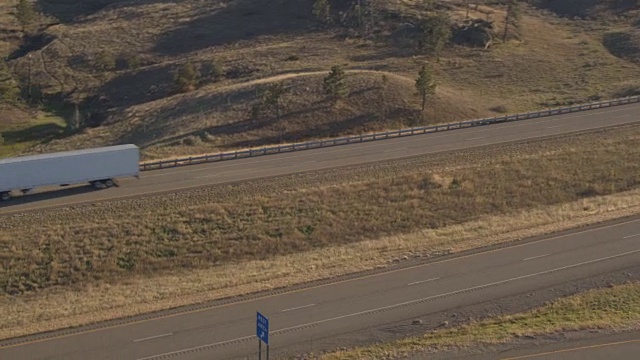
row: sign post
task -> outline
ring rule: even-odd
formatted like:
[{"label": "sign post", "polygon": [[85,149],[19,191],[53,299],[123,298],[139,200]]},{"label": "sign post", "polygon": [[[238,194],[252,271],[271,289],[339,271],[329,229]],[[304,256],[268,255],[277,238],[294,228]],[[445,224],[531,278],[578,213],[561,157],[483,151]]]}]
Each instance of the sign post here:
[{"label": "sign post", "polygon": [[267,360],[269,360],[269,322],[268,318],[263,315],[259,312],[257,312],[257,321],[256,334],[259,340],[259,359],[261,359],[262,352],[261,345],[263,341],[266,345]]}]

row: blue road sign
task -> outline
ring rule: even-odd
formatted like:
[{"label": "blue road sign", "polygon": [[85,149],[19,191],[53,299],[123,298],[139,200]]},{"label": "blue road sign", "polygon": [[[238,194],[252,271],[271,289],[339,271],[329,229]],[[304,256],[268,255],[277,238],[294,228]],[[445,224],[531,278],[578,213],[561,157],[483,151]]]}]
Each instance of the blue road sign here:
[{"label": "blue road sign", "polygon": [[268,345],[269,344],[268,339],[269,341],[269,323],[268,318],[257,312],[257,327],[256,334],[258,338],[266,344]]}]

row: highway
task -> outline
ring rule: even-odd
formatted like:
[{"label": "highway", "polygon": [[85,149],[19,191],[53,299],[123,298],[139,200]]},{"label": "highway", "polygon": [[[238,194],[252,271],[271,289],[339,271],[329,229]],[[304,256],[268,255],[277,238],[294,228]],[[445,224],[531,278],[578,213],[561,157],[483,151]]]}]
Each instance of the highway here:
[{"label": "highway", "polygon": [[18,196],[10,202],[0,204],[0,214],[52,207],[132,197],[164,192],[170,192],[216,184],[230,183],[267,177],[353,165],[419,155],[529,139],[604,127],[632,123],[640,120],[640,103],[626,105],[569,114],[443,132],[333,147],[316,149],[183,167],[143,172],[140,179],[125,179],[120,181],[121,187],[99,190],[89,190],[89,186],[83,187],[67,188],[60,190],[43,189],[27,196]]},{"label": "highway", "polygon": [[495,359],[506,360],[566,360],[637,359],[640,352],[640,332],[623,332],[618,334],[593,337],[592,336],[582,339],[536,346],[529,346],[497,353],[487,353],[480,355],[467,356],[458,358],[466,360],[491,360]]},{"label": "highway", "polygon": [[227,304],[217,305],[185,313],[75,333],[59,333],[57,337],[41,339],[37,337],[27,338],[21,343],[13,341],[0,342],[0,359],[45,360],[123,359],[140,360],[165,359],[255,359],[257,355],[256,310],[269,317],[270,327],[271,358],[293,355],[304,352],[341,346],[353,339],[375,339],[375,328],[400,321],[410,327],[412,320],[428,314],[447,311],[460,307],[517,295],[637,266],[640,258],[640,219],[630,219],[626,221],[566,234],[543,238],[500,249],[419,264],[415,266],[325,285]]}]

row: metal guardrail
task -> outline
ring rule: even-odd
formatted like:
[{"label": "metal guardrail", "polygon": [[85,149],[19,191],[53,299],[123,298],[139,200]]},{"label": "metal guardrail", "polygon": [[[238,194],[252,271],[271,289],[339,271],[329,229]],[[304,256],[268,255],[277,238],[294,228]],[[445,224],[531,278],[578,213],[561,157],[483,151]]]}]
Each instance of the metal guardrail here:
[{"label": "metal guardrail", "polygon": [[416,127],[384,132],[306,142],[266,147],[261,148],[230,152],[210,154],[194,157],[188,157],[152,162],[144,162],[140,164],[141,171],[145,171],[191,165],[230,160],[305,150],[366,142],[408,136],[452,130],[529,119],[590,110],[640,102],[640,96],[629,97],[583,104],[574,106],[550,109],[540,111],[502,116],[445,124],[421,127]]}]

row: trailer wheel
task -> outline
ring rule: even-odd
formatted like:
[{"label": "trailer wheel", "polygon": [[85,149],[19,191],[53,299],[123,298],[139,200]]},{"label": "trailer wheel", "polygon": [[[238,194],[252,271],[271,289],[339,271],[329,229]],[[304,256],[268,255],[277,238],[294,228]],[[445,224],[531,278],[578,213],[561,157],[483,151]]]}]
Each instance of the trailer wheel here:
[{"label": "trailer wheel", "polygon": [[2,192],[4,193],[0,193],[0,200],[3,201],[8,201],[11,197],[9,192]]},{"label": "trailer wheel", "polygon": [[115,183],[114,182],[112,179],[107,179],[104,181],[104,185],[107,187],[111,187],[114,186]]}]

